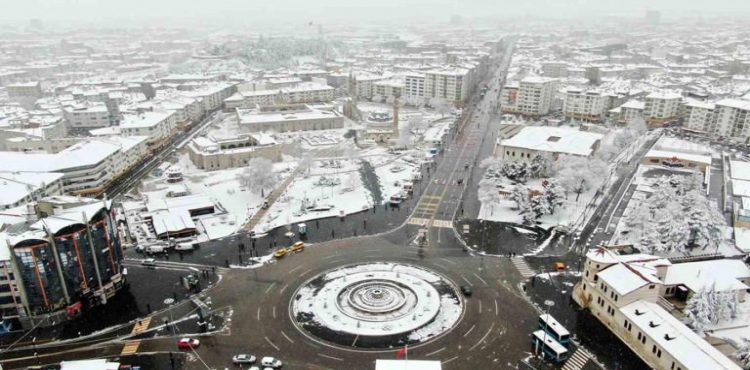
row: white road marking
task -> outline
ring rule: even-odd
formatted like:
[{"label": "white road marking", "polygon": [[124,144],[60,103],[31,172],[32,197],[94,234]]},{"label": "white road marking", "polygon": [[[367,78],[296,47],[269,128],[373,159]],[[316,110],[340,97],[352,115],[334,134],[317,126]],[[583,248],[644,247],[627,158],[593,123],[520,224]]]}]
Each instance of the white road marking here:
[{"label": "white road marking", "polygon": [[298,266],[294,268],[287,272],[289,273],[286,274],[290,274],[292,273],[298,269],[304,266],[304,264],[299,266]]},{"label": "white road marking", "polygon": [[[273,318],[276,318],[276,309],[275,305],[272,309],[272,312]],[[481,307],[481,300],[480,302],[480,309]],[[481,308],[480,311],[481,313]]]},{"label": "white road marking", "polygon": [[445,266],[435,262],[432,263],[437,266],[438,266],[447,270],[448,268]]},{"label": "white road marking", "polygon": [[300,273],[300,277],[305,275],[311,272],[313,270],[311,269],[309,270],[308,270],[304,272],[301,274]]},{"label": "white road marking", "polygon": [[290,338],[282,331],[281,332],[281,333],[289,342],[294,343],[294,341]]},{"label": "white road marking", "polygon": [[[480,299],[479,304],[479,312],[481,315],[482,311],[482,302]],[[275,312],[275,306],[274,308],[274,314]],[[275,318],[275,315],[274,316]]]},{"label": "white road marking", "polygon": [[488,331],[475,345],[470,348],[470,352],[471,351],[483,342],[489,335],[493,329],[495,324],[493,323]]},{"label": "white road marking", "polygon": [[333,258],[339,256],[336,254],[334,254],[329,256],[323,257],[322,258],[322,259],[326,259]]},{"label": "white road marking", "polygon": [[456,356],[454,357],[442,362],[441,364],[446,364],[455,360],[458,359],[458,356]]},{"label": "white road marking", "polygon": [[462,336],[465,337],[474,329],[475,325],[471,325],[473,326]]},{"label": "white road marking", "polygon": [[364,258],[380,258],[380,255],[365,255]]},{"label": "white road marking", "polygon": [[340,259],[338,260],[334,260],[327,262],[330,264],[332,264],[337,263],[342,261],[344,259]]},{"label": "white road marking", "polygon": [[483,285],[488,285],[486,281],[484,280],[479,276],[475,273],[472,274],[479,279],[481,281],[483,281],[481,282],[485,284]]},{"label": "white road marking", "polygon": [[279,294],[283,294],[283,292],[286,291],[284,290],[288,288],[289,284],[286,284],[279,292]]},{"label": "white road marking", "polygon": [[257,314],[257,319],[259,322],[260,318],[261,307],[258,307]]},{"label": "white road marking", "polygon": [[273,282],[267,289],[265,292],[266,294],[275,286],[276,282]]},{"label": "white road marking", "polygon": [[319,353],[318,356],[322,357],[339,361],[344,361],[343,359],[326,355],[322,354]]},{"label": "white road marking", "polygon": [[433,352],[429,353],[425,355],[427,357],[438,353],[446,349],[445,348],[445,347],[442,348]]},{"label": "white road marking", "polygon": [[419,259],[415,257],[404,257],[405,259],[416,260],[414,261],[419,261]]},{"label": "white road marking", "polygon": [[456,263],[456,262],[448,260],[449,259],[443,258],[439,258],[442,260],[451,264],[455,265]]},{"label": "white road marking", "polygon": [[277,347],[274,343],[270,341],[268,337],[264,337],[267,342],[278,351],[280,351],[279,347]]},{"label": "white road marking", "polygon": [[498,305],[497,300],[494,300],[495,308],[495,314],[497,317],[498,313]]},{"label": "white road marking", "polygon": [[462,275],[461,274],[461,278],[469,284],[469,286],[472,286],[473,288],[473,284],[467,279]]}]

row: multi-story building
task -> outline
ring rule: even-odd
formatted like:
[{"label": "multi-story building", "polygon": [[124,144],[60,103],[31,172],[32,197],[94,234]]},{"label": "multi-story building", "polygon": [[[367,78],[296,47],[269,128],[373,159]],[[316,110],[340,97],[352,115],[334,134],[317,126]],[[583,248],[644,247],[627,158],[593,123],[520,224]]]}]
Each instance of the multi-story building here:
[{"label": "multi-story building", "polygon": [[42,98],[44,94],[41,83],[37,81],[37,82],[16,83],[6,86],[8,97],[11,101],[17,102],[25,106],[31,106],[38,99]]},{"label": "multi-story building", "polygon": [[237,85],[223,82],[216,83],[205,85],[198,85],[200,86],[185,93],[185,96],[200,100],[202,102],[204,111],[210,112],[221,107],[225,100],[237,92]]},{"label": "multi-story building", "polygon": [[0,172],[0,210],[5,210],[25,205],[30,202],[38,200],[44,197],[62,194],[62,182],[63,174],[59,173],[42,173],[20,172]]},{"label": "multi-story building", "polygon": [[665,92],[653,92],[645,97],[643,115],[646,122],[652,125],[660,126],[666,123],[674,121],[679,118],[680,106],[683,97],[679,93]]},{"label": "multi-story building", "polygon": [[[708,289],[737,293],[738,300],[743,301],[750,281],[750,269],[742,261],[725,259],[673,264],[667,259],[645,254],[619,255],[613,250],[602,247],[588,251],[581,281],[573,288],[572,299],[599,320],[651,368],[677,370],[725,369],[740,370],[739,366],[705,339],[691,330],[680,320],[669,312],[675,308],[673,302],[684,302],[693,295]],[[719,337],[712,337],[712,341],[718,341]],[[709,271],[722,273],[704,273]]]},{"label": "multi-story building", "polygon": [[262,132],[266,131],[285,132],[320,130],[325,130],[343,128],[344,121],[342,116],[333,111],[314,109],[304,105],[291,106],[270,108],[270,107],[258,109],[237,109],[236,112],[241,132]]},{"label": "multi-story building", "polygon": [[691,130],[704,133],[711,133],[713,130],[713,126],[715,118],[716,105],[714,103],[698,101],[691,101],[683,106],[683,123],[685,128]]},{"label": "multi-story building", "polygon": [[[99,195],[109,183],[125,173],[144,158],[147,153],[146,148],[147,137],[110,137],[99,139],[81,141],[56,153],[46,153],[0,152],[0,172],[11,172],[62,173],[62,177],[63,193],[77,195]],[[60,145],[53,142],[48,145]]]},{"label": "multi-story building", "polygon": [[0,234],[0,306],[4,318],[17,318],[24,328],[51,326],[83,314],[88,308],[105,304],[124,286],[125,278],[122,272],[123,255],[116,222],[114,218],[111,201],[64,197],[51,197],[29,204],[28,220],[12,225]]},{"label": "multi-story building", "polygon": [[189,157],[197,168],[208,170],[216,170],[246,166],[251,159],[261,157],[276,162],[281,161],[281,146],[269,135],[259,133],[257,134],[245,134],[232,138],[219,140],[207,137],[198,137],[192,140],[187,146]]},{"label": "multi-story building", "polygon": [[442,99],[455,104],[459,104],[465,100],[470,92],[472,73],[470,69],[456,67],[454,68],[449,68],[430,70],[425,72],[424,89],[426,99]]},{"label": "multi-story building", "polygon": [[153,112],[145,112],[134,115],[125,115],[120,126],[122,135],[126,137],[133,136],[144,136],[148,137],[147,141],[148,145],[153,146],[158,145],[166,139],[171,136],[176,128],[174,112],[166,111],[155,111]]},{"label": "multi-story building", "polygon": [[390,99],[395,97],[399,97],[403,96],[404,84],[403,80],[394,79],[389,80],[385,80],[376,82],[373,84],[374,92],[374,96],[379,96],[386,99]]},{"label": "multi-story building", "polygon": [[609,111],[610,117],[617,122],[621,124],[625,124],[633,121],[637,119],[642,119],[645,107],[645,103],[643,101],[635,100],[629,100],[620,106]]},{"label": "multi-story building", "polygon": [[425,75],[420,73],[411,72],[404,75],[404,88],[403,92],[405,98],[410,99],[424,99],[426,95],[425,94]]},{"label": "multi-story building", "polygon": [[253,108],[257,106],[266,106],[278,104],[300,104],[305,103],[328,102],[334,100],[334,88],[328,85],[311,82],[304,82],[294,86],[280,89],[270,90],[245,91],[239,92],[224,100],[225,110],[231,111],[237,108]]},{"label": "multi-story building", "polygon": [[745,141],[750,135],[750,101],[735,99],[724,99],[716,102],[715,117],[715,129],[712,135],[730,138],[736,138]]},{"label": "multi-story building", "polygon": [[555,92],[559,84],[559,80],[552,78],[533,76],[528,76],[521,80],[517,85],[513,84],[506,85],[501,93],[501,109],[504,113],[519,114],[531,116],[540,116],[549,114],[553,101]]},{"label": "multi-story building", "polygon": [[548,62],[542,62],[541,65],[542,74],[546,77],[553,78],[562,78],[567,77],[568,73],[568,63],[560,61],[550,61]]},{"label": "multi-story building", "polygon": [[610,97],[604,94],[600,91],[591,90],[585,92],[580,89],[568,88],[564,93],[563,112],[564,116],[569,119],[579,120],[593,122],[600,122],[604,119],[609,107]]},{"label": "multi-story building", "polygon": [[86,101],[82,102],[74,102],[63,107],[63,114],[71,129],[87,129],[107,127],[110,126],[110,114],[105,104],[100,102],[93,102]]}]

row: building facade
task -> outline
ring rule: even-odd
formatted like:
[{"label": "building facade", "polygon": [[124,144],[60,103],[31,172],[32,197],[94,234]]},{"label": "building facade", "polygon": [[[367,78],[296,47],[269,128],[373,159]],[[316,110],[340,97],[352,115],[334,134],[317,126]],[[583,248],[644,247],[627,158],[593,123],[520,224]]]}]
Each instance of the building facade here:
[{"label": "building facade", "polygon": [[660,126],[666,123],[675,121],[679,118],[680,106],[682,99],[682,95],[675,93],[666,93],[654,92],[646,96],[644,103],[644,107],[643,116],[647,123],[656,126]]},{"label": "building facade", "polygon": [[592,122],[602,122],[606,117],[606,113],[608,110],[610,97],[599,91],[583,91],[579,89],[567,89],[564,93],[563,114],[568,119]]},{"label": "building facade", "polygon": [[501,108],[502,112],[512,114],[520,114],[528,116],[541,116],[549,114],[552,106],[555,93],[559,85],[559,81],[553,78],[530,76],[524,78],[517,84],[510,84],[503,88],[501,95]]},{"label": "building facade", "polygon": [[750,101],[735,99],[724,99],[716,102],[715,121],[715,129],[712,136],[720,136],[730,138],[735,138],[745,142],[750,134]]},{"label": "building facade", "polygon": [[217,140],[205,137],[198,137],[192,140],[187,146],[189,157],[196,167],[207,170],[216,170],[246,166],[251,159],[256,158],[265,158],[275,162],[281,161],[281,146],[276,143],[269,135],[261,134],[257,134],[249,135],[245,134],[237,137],[229,139]]},{"label": "building facade", "polygon": [[304,105],[295,105],[275,108],[249,109],[237,109],[236,112],[238,119],[240,131],[245,133],[274,131],[279,132],[310,131],[315,130],[325,130],[343,128],[344,122],[343,117],[334,111],[314,109]]}]

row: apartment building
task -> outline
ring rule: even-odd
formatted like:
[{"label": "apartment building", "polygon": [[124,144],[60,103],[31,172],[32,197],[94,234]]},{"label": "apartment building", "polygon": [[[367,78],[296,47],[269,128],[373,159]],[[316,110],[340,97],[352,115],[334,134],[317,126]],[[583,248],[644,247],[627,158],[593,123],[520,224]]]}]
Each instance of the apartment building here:
[{"label": "apartment building", "polygon": [[724,99],[716,102],[715,115],[715,129],[712,135],[738,139],[744,142],[750,135],[750,101],[735,99]]},{"label": "apartment building", "polygon": [[404,74],[404,86],[403,93],[405,98],[421,99],[425,99],[425,75],[420,73],[411,72]]},{"label": "apartment building", "polygon": [[591,122],[600,122],[604,120],[609,107],[610,97],[599,91],[594,90],[584,91],[580,89],[569,88],[564,92],[563,109],[563,114],[568,119]]},{"label": "apartment building", "polygon": [[9,100],[20,103],[23,105],[33,104],[36,100],[42,98],[44,94],[42,89],[41,82],[32,82],[16,83],[6,86],[6,90]]},{"label": "apartment building", "polygon": [[567,77],[568,73],[568,63],[560,61],[549,61],[547,62],[542,62],[541,67],[542,73],[544,77],[555,78],[563,78]]},{"label": "apartment building", "polygon": [[62,182],[63,174],[59,173],[10,172],[0,172],[0,210],[6,210],[25,205],[30,202],[40,199],[47,196],[62,195]]},{"label": "apartment building", "polygon": [[77,101],[65,105],[63,108],[63,114],[71,129],[92,129],[106,127],[110,126],[110,114],[105,104],[100,102],[81,101]]},{"label": "apartment building", "polygon": [[643,117],[645,107],[645,103],[643,101],[635,100],[629,100],[620,106],[609,111],[609,117],[618,123],[624,124]]},{"label": "apartment building", "polygon": [[690,130],[705,133],[711,133],[713,130],[716,108],[716,104],[708,102],[696,101],[691,101],[684,105],[682,114],[684,127]]},{"label": "apartment building", "polygon": [[379,96],[386,99],[403,96],[404,86],[405,86],[403,81],[399,79],[391,79],[375,82],[373,85],[374,92],[374,96]]},{"label": "apartment building", "polygon": [[[579,306],[586,308],[651,368],[677,370],[725,369],[740,370],[739,366],[728,357],[670,313],[675,307],[669,300],[685,301],[693,294],[712,287],[718,291],[733,291],[743,301],[750,281],[750,270],[741,260],[714,260],[674,264],[667,259],[645,254],[621,255],[605,247],[588,251],[581,280],[573,289],[572,298]],[[711,337],[711,341],[721,340],[717,337]],[[709,275],[700,271],[712,271]]]},{"label": "apartment building", "polygon": [[645,121],[651,125],[660,126],[669,122],[675,121],[679,118],[680,106],[683,97],[679,94],[670,92],[653,92],[645,97],[643,114]]},{"label": "apartment building", "polygon": [[506,85],[501,93],[501,109],[504,113],[528,115],[529,116],[540,116],[549,114],[553,101],[555,93],[559,85],[559,80],[552,78],[533,76],[528,76],[523,79],[517,84],[512,84]]},{"label": "apartment building", "polygon": [[159,144],[164,140],[171,136],[176,128],[175,116],[174,112],[168,111],[156,111],[152,112],[145,112],[134,115],[125,115],[120,126],[122,135],[126,137],[135,136],[144,136],[148,137],[147,142],[149,146],[154,146]]},{"label": "apartment building", "polygon": [[433,69],[425,72],[424,86],[425,98],[430,99],[435,98],[442,99],[455,104],[462,102],[467,98],[470,92],[472,76],[472,70],[464,68],[454,67],[455,68]]}]

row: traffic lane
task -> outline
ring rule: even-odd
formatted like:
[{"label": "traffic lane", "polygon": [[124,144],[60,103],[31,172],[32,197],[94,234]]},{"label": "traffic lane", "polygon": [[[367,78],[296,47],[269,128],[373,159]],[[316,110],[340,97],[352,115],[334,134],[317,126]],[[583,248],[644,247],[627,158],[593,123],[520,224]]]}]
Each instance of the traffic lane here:
[{"label": "traffic lane", "polygon": [[[425,266],[446,275],[457,285],[470,284],[476,292],[468,301],[466,310],[488,310],[494,313],[519,311],[518,303],[507,303],[510,299],[501,297],[499,291],[508,292],[507,288],[497,285],[493,279],[504,274],[508,266],[501,268],[499,263],[493,265],[487,262],[482,273],[479,259],[471,259],[468,254],[446,257],[429,253],[423,258],[418,257],[418,248],[394,245],[379,238],[362,238],[356,241],[328,243],[324,246],[316,246],[257,271],[257,279],[251,273],[245,281],[249,286],[245,289],[248,300],[235,309],[232,325],[232,337],[216,337],[218,345],[202,357],[213,356],[219,361],[227,361],[232,355],[224,349],[224,341],[228,345],[238,333],[254,333],[243,340],[250,340],[246,348],[252,348],[260,355],[275,355],[296,368],[304,368],[308,363],[336,368],[340,361],[329,357],[334,357],[352,364],[357,364],[356,368],[369,369],[373,360],[377,358],[390,358],[391,354],[361,354],[333,348],[311,341],[297,331],[287,314],[288,304],[297,286],[318,273],[337,266],[365,261],[395,260]],[[497,324],[492,315],[471,315],[473,323],[467,320],[468,314],[457,328],[445,337],[410,350],[445,361],[454,357],[465,358],[479,365],[487,356],[473,357],[485,349],[485,344],[513,326],[515,319],[508,323]],[[215,293],[213,298],[216,305],[224,300]],[[528,314],[528,306],[513,316]],[[253,294],[261,294],[263,299],[252,299]],[[522,358],[523,348],[518,348],[518,358]],[[236,344],[226,348],[237,348]]]}]

